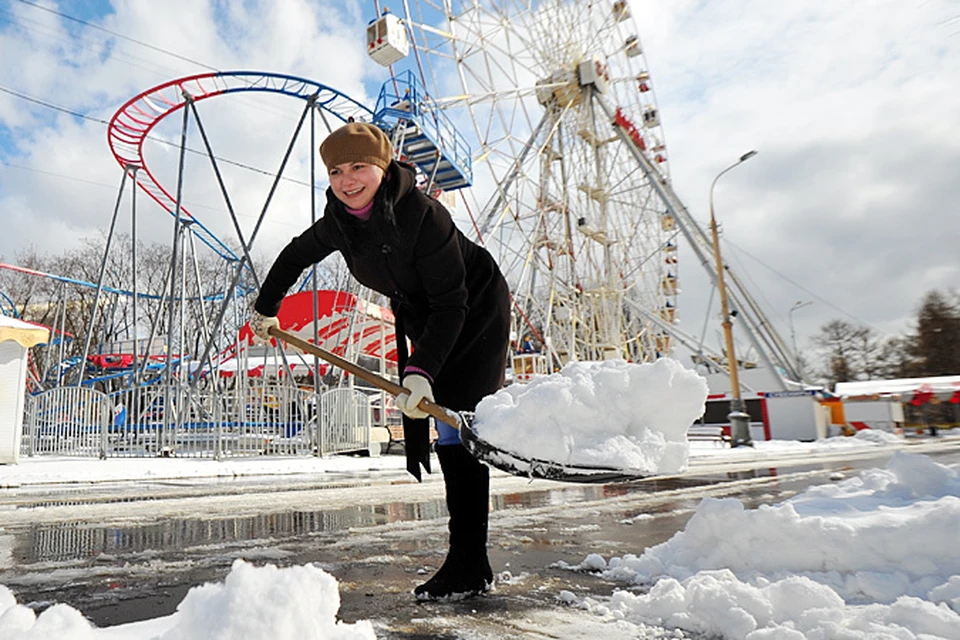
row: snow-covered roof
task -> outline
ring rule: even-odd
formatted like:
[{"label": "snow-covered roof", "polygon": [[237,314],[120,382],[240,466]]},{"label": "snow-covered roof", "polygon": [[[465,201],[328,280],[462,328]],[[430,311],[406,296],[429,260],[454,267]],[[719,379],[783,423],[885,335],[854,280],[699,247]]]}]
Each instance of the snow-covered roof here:
[{"label": "snow-covered roof", "polygon": [[849,396],[882,395],[886,394],[895,395],[911,394],[917,391],[937,392],[956,391],[960,390],[960,375],[947,376],[860,381],[848,382],[838,382],[835,386],[835,394],[842,397]]}]

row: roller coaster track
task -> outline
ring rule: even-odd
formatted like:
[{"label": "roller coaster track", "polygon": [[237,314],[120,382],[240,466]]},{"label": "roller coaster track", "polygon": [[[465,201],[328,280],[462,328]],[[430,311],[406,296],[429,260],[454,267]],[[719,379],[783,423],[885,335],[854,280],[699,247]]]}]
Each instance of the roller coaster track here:
[{"label": "roller coaster track", "polygon": [[[56,281],[75,285],[87,288],[97,289],[98,285],[96,283],[40,271],[33,269],[12,265],[4,263],[0,263],[0,269],[12,271],[28,275],[41,277]],[[130,297],[134,295],[132,291],[123,289],[119,289],[107,286],[102,286],[101,290],[108,293]],[[142,293],[138,293],[136,296],[142,299],[160,299],[163,297],[157,295]],[[5,299],[7,297],[1,293],[0,293]],[[223,297],[221,293],[219,297]]]},{"label": "roller coaster track", "polygon": [[[199,74],[170,81],[147,90],[131,99],[120,108],[112,118],[108,127],[108,143],[115,158],[125,171],[135,170],[135,183],[164,209],[172,215],[177,216],[177,199],[160,184],[148,167],[143,154],[143,145],[153,128],[166,117],[185,107],[190,100],[194,103],[217,96],[240,92],[271,92],[308,100],[313,99],[316,106],[328,112],[344,123],[351,119],[371,121],[373,114],[369,108],[338,91],[322,84],[299,77],[281,74],[249,71],[228,71]],[[227,261],[240,261],[237,255],[180,203],[179,215],[194,222],[193,229],[200,240]]]}]

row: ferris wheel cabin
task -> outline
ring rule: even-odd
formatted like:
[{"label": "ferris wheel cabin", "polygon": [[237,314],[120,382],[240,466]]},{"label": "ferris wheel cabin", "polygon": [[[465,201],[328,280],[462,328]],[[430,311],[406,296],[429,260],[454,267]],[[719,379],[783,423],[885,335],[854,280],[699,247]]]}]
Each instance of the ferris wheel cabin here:
[{"label": "ferris wheel cabin", "polygon": [[409,52],[409,41],[405,26],[398,16],[392,14],[385,8],[381,16],[370,23],[367,28],[367,53],[375,61],[384,66],[389,66],[407,56]]},{"label": "ferris wheel cabin", "polygon": [[631,16],[629,5],[627,0],[618,0],[613,3],[612,10],[614,18],[617,22],[621,22],[630,18]]}]

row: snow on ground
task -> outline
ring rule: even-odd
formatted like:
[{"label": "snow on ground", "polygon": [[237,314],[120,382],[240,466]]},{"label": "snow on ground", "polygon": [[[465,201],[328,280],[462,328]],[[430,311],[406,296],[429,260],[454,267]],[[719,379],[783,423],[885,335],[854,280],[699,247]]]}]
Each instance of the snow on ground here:
[{"label": "snow on ground", "polygon": [[[647,637],[652,625],[733,639],[804,638],[960,638],[960,481],[957,467],[947,467],[921,455],[897,452],[889,465],[831,485],[816,486],[780,504],[748,510],[739,500],[704,498],[685,528],[663,544],[607,560],[594,554],[572,569],[597,572],[624,584],[607,599],[581,599],[569,592],[557,593],[558,601],[571,606],[554,615],[558,625],[572,612],[609,623],[610,629],[633,625],[635,637]],[[340,605],[338,584],[332,576],[311,565],[280,568],[267,564],[258,568],[239,560],[222,583],[194,586],[171,616],[103,629],[92,628],[79,611],[60,603],[37,615],[0,585],[0,638],[7,640],[184,640],[269,637],[273,640],[374,638],[371,623],[341,624],[335,619]],[[649,464],[664,474],[689,458],[682,430],[698,416],[707,390],[698,376],[686,377],[668,362],[627,372],[616,362],[580,371],[562,388],[546,388],[524,400],[521,393],[511,394],[501,420],[516,427],[507,446],[533,442],[539,458],[550,445],[542,430],[556,424],[551,409],[570,411],[564,447],[591,448],[610,436],[620,443],[633,437],[640,457],[629,457],[629,466]],[[22,459],[20,464],[0,466],[0,487],[24,487],[69,482],[150,481],[165,478],[239,477],[257,475],[403,473],[403,456],[374,458],[268,458],[224,460],[146,459],[79,460],[60,458]],[[758,442],[754,448],[694,447],[688,451],[691,470],[709,465],[802,456],[855,455],[857,450],[905,447],[901,437],[863,431],[856,438],[835,438],[814,443]],[[620,403],[627,396],[644,407],[642,419],[633,420]],[[589,433],[600,424],[608,425],[600,437]],[[680,442],[680,455],[670,452]]]},{"label": "snow on ground", "polygon": [[[478,437],[490,444],[526,458],[537,458],[570,465],[610,467],[633,471],[639,475],[672,474],[686,469],[688,451],[686,434],[690,425],[702,415],[708,391],[705,379],[673,359],[663,358],[653,363],[635,364],[620,360],[597,362],[571,362],[557,373],[536,378],[527,385],[511,385],[484,399],[477,407],[473,428]],[[517,425],[522,425],[522,437],[518,437]]]},{"label": "snow on ground", "polygon": [[[897,451],[886,469],[870,469],[836,484],[816,486],[780,504],[747,510],[737,499],[704,498],[686,527],[661,545],[606,560],[594,554],[572,569],[597,572],[624,585],[605,599],[580,599],[568,591],[555,594],[571,608],[562,616],[566,625],[573,610],[594,620],[607,620],[619,630],[633,624],[638,638],[666,636],[649,634],[651,628],[673,628],[731,639],[802,638],[960,638],[960,469],[935,463],[926,456]],[[374,638],[369,623],[338,624],[339,590],[335,579],[312,565],[279,569],[270,565],[258,567],[238,561],[223,583],[195,586],[171,616],[102,629],[93,628],[76,609],[59,604],[38,615],[16,602],[9,590],[0,586],[0,638],[15,640],[128,640],[268,637],[278,640]],[[66,461],[62,460],[25,460],[19,465],[0,466],[0,484],[40,484],[71,479],[96,482],[100,468],[109,479],[171,477],[170,459],[120,461],[110,470],[110,461]],[[810,455],[813,450],[846,452],[902,444],[902,440],[873,434],[811,443],[757,443],[756,450],[694,449],[691,460],[778,454]],[[289,473],[292,461],[283,459],[234,461],[232,474]],[[403,456],[387,456],[380,459],[352,459],[354,467],[394,470]],[[350,461],[320,459],[301,468],[314,472],[327,465],[342,472]],[[217,466],[228,464],[209,461],[195,464]]]},{"label": "snow on ground", "polygon": [[371,623],[366,621],[348,624],[337,621],[336,616],[340,606],[339,586],[335,578],[316,566],[306,565],[280,569],[272,565],[257,567],[238,559],[223,583],[201,585],[189,591],[173,615],[104,629],[93,628],[76,609],[64,604],[54,605],[37,616],[29,608],[17,604],[7,587],[0,586],[0,637],[9,640],[225,640],[272,638],[278,640],[317,639],[368,640],[376,637]]},{"label": "snow on ground", "polygon": [[640,554],[608,559],[593,554],[573,569],[593,571],[626,584],[607,601],[578,600],[567,592],[562,596],[572,604],[613,619],[656,624],[735,639],[850,638],[960,638],[960,474],[957,467],[939,465],[926,456],[897,452],[886,469],[873,469],[837,484],[816,486],[780,504],[747,510],[739,500],[704,498],[683,531]]},{"label": "snow on ground", "polygon": [[[746,509],[739,500],[704,498],[684,529],[660,545],[609,559],[594,554],[568,569],[596,572],[623,585],[607,598],[580,598],[565,590],[555,595],[571,608],[555,616],[569,626],[571,611],[616,626],[620,638],[624,627],[635,627],[635,637],[664,637],[650,629],[681,629],[688,633],[747,640],[807,638],[858,639],[892,638],[905,639],[960,639],[960,466],[944,466],[922,455],[897,451],[885,469],[871,469],[834,484],[815,486],[779,504]],[[374,638],[371,623],[342,624],[335,620],[340,602],[336,579],[311,565],[279,569],[268,564],[259,568],[238,560],[224,582],[194,587],[171,616],[101,629],[94,628],[72,607],[57,604],[39,615],[17,603],[10,591],[0,585],[0,638],[15,640],[178,640],[269,637],[277,640]],[[758,450],[808,452],[812,449],[850,451],[892,444],[875,435],[810,443],[758,443]],[[28,472],[39,465],[31,460],[21,465],[20,481],[29,483]],[[139,460],[140,468],[157,469],[170,460]],[[266,473],[270,461],[250,461],[251,469]],[[95,469],[109,461],[86,461],[85,467]],[[720,448],[730,459],[745,453]],[[1,478],[17,467],[0,467]],[[45,471],[35,477],[47,480],[54,474]]]},{"label": "snow on ground", "polygon": [[[288,476],[292,478],[325,475],[355,476],[370,473],[389,473],[406,474],[404,457],[400,454],[376,457],[352,456],[311,457],[259,456],[228,458],[220,460],[189,458],[110,458],[102,460],[64,456],[21,456],[18,464],[0,465],[0,488],[37,487],[45,485],[173,480],[183,478],[192,480],[225,478],[234,479],[267,476]],[[755,441],[754,446],[731,449],[714,443],[694,443],[690,445],[689,462],[691,471],[714,462],[726,465],[736,462],[767,461],[816,455],[844,455],[870,451],[876,447],[891,446],[904,446],[904,439],[884,432],[864,430],[851,437],[838,437],[812,442],[782,441]]]},{"label": "snow on ground", "polygon": [[403,471],[405,467],[403,456],[390,456],[376,457],[280,457],[262,456],[230,458],[221,461],[193,458],[111,458],[99,460],[60,456],[21,457],[17,465],[0,465],[0,488],[67,483],[100,483],[130,481],[155,481],[180,478],[201,479],[231,478],[265,476],[300,476],[314,474],[352,474],[376,471]]}]

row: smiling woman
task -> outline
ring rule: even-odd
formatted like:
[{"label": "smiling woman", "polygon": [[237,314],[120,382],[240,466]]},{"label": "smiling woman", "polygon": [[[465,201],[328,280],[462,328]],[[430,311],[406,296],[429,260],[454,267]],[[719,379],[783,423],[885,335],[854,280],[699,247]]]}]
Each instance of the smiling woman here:
[{"label": "smiling woman", "polygon": [[[396,405],[404,414],[404,440],[408,471],[420,480],[421,466],[430,472],[429,421],[419,405],[424,398],[458,411],[472,411],[481,399],[503,387],[509,341],[510,301],[507,283],[489,252],[464,237],[443,205],[417,188],[414,166],[394,159],[394,149],[383,130],[370,123],[351,122],[330,133],[319,149],[331,181],[323,217],[281,251],[262,284],[250,325],[267,342],[284,296],[306,268],[339,251],[355,280],[390,299],[395,318],[399,368],[406,393],[397,396]],[[436,421],[439,438],[434,448],[443,471],[450,522],[450,549],[443,567],[427,582],[414,591],[420,600],[462,599],[489,591],[494,577],[486,552],[490,472],[463,447],[456,427]],[[407,341],[414,347],[408,354]]]}]

